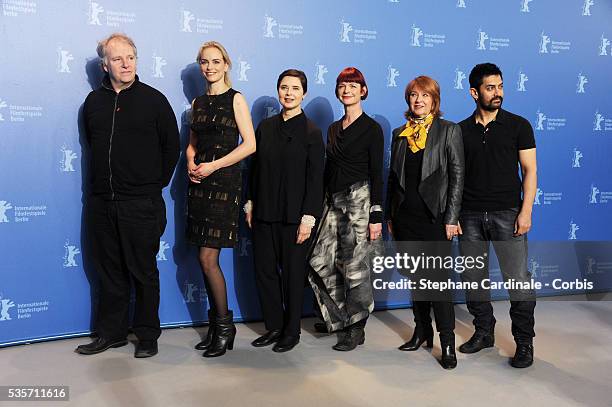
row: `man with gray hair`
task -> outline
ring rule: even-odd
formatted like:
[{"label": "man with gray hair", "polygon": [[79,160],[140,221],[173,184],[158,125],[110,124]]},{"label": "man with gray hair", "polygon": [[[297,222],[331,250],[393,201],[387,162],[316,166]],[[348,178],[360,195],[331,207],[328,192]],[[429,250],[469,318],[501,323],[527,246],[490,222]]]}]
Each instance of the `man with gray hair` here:
[{"label": "man with gray hair", "polygon": [[97,49],[105,75],[100,87],[89,94],[84,103],[83,116],[87,140],[92,151],[89,160],[91,189],[86,201],[87,226],[92,252],[92,261],[99,279],[99,298],[95,328],[98,336],[92,343],[78,346],[76,352],[87,355],[99,353],[111,348],[126,345],[129,322],[129,310],[132,282],[136,294],[132,328],[139,341],[134,355],[138,358],[154,356],[158,351],[157,340],[161,333],[158,313],[159,305],[159,273],[156,262],[160,238],[166,226],[166,211],[161,190],[170,183],[179,155],[179,134],[175,115],[165,96],[155,89],[141,82],[136,74],[137,54],[134,42],[125,35],[116,33],[101,41]]}]

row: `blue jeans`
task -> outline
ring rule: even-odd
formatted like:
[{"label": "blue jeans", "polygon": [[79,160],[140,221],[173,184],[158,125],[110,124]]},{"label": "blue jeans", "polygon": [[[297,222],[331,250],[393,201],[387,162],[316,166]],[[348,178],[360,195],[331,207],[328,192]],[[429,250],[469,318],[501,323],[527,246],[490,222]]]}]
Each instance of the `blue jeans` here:
[{"label": "blue jeans", "polygon": [[[463,210],[460,216],[460,223],[463,233],[460,237],[461,252],[463,256],[480,256],[489,251],[489,242],[491,242],[499,261],[501,271],[504,281],[529,282],[532,276],[527,268],[527,235],[514,236],[514,225],[519,212],[518,207],[505,210],[486,212]],[[468,309],[474,318],[475,331],[483,334],[493,333],[494,327],[496,321],[493,315],[493,309],[490,302],[490,290],[481,288],[480,283],[489,276],[488,256],[484,262],[485,267],[481,268],[474,267],[465,270],[462,276],[463,281],[479,283],[480,289],[466,290],[466,300]],[[512,333],[517,343],[530,343],[535,335],[534,328],[535,291],[530,289],[514,289],[509,291],[511,305],[510,312],[512,323]]]}]

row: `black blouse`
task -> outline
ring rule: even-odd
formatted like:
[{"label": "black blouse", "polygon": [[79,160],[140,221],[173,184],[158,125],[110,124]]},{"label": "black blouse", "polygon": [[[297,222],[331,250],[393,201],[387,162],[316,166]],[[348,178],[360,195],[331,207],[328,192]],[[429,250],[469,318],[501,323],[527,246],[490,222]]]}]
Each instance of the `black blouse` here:
[{"label": "black blouse", "polygon": [[[382,205],[382,198],[383,184],[382,175],[384,148],[384,138],[382,129],[378,123],[364,112],[350,125],[346,129],[342,129],[342,120],[332,123],[328,131],[327,158],[325,169],[325,185],[328,193],[335,193],[346,189],[356,182],[363,181],[370,181],[370,205]],[[382,223],[382,212],[373,212],[370,217],[370,223]]]},{"label": "black blouse", "polygon": [[247,191],[248,199],[253,200],[253,214],[256,219],[267,222],[300,223],[302,215],[311,215],[319,219],[322,214],[323,188],[324,148],[321,131],[302,113],[284,122],[281,114],[269,118],[261,122],[256,131],[257,149],[251,162],[249,187]]}]

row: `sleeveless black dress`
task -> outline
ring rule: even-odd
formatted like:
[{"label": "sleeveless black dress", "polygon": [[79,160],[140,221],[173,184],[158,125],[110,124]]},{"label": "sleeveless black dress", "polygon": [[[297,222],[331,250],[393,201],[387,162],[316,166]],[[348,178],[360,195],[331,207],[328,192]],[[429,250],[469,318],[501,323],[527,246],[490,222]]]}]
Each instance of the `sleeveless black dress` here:
[{"label": "sleeveless black dress", "polygon": [[[231,166],[220,169],[202,180],[200,184],[190,182],[188,194],[187,239],[193,245],[215,248],[234,247],[237,241],[239,210],[242,194],[242,182],[240,162]],[[195,99],[192,114],[191,128],[197,137],[197,151],[194,160],[196,164],[213,161],[230,153],[238,144],[238,131],[233,108],[233,99],[237,91],[230,89],[219,95],[203,95]]]}]

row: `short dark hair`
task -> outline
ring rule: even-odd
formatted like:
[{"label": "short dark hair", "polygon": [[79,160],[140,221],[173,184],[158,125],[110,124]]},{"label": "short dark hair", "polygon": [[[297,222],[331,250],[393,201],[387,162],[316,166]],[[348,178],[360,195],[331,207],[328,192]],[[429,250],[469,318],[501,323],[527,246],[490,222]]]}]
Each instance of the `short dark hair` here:
[{"label": "short dark hair", "polygon": [[492,63],[482,63],[476,65],[471,71],[469,77],[469,81],[470,87],[478,90],[480,86],[483,82],[484,77],[494,75],[499,75],[503,79],[502,73],[498,66]]},{"label": "short dark hair", "polygon": [[363,88],[364,86],[366,90],[365,95],[361,96],[361,100],[365,100],[368,95],[368,90],[364,76],[360,70],[354,67],[347,67],[341,71],[336,80],[336,85],[335,94],[338,99],[340,99],[338,92],[338,87],[342,82],[346,82],[350,83],[352,82],[360,84]]},{"label": "short dark hair", "polygon": [[304,93],[307,93],[307,78],[304,72],[300,70],[294,69],[287,69],[280,74],[277,81],[277,91],[279,88],[283,78],[289,76],[298,78],[300,80],[303,90]]}]

